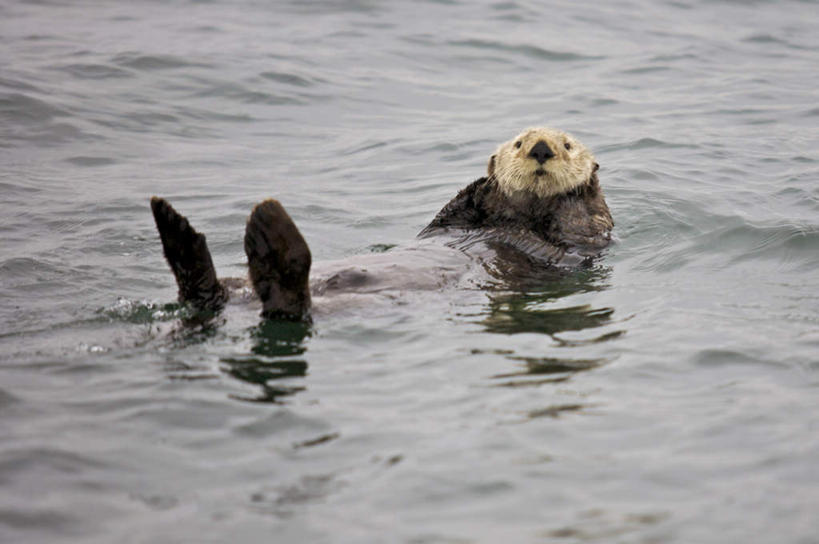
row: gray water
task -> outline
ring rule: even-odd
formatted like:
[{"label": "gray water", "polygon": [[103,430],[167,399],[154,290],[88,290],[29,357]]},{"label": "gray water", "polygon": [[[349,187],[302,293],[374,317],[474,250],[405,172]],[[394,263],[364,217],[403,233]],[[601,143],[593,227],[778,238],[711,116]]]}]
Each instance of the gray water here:
[{"label": "gray water", "polygon": [[[819,4],[809,1],[636,0],[603,7],[583,2],[478,1],[378,2],[365,0],[116,2],[5,1],[0,9],[0,542],[346,542],[458,543],[481,542],[819,542],[819,129]],[[397,294],[374,304],[319,316],[312,327],[263,322],[247,308],[230,307],[221,326],[202,332],[180,330],[175,284],[162,255],[147,201],[153,193],[167,197],[207,238],[220,275],[244,276],[243,230],[251,206],[265,197],[280,198],[305,235],[317,262],[376,252],[409,242],[459,188],[482,175],[494,146],[534,124],[567,129],[596,153],[618,240],[593,267],[539,281]]]}]

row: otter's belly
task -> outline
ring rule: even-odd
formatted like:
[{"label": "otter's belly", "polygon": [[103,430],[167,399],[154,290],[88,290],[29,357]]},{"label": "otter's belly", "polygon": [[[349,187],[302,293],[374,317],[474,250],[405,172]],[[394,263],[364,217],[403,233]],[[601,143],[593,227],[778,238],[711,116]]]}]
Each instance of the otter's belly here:
[{"label": "otter's belly", "polygon": [[311,275],[311,285],[312,306],[314,315],[346,314],[350,312],[370,311],[377,306],[410,303],[427,293],[458,286],[473,268],[473,261],[468,255],[437,242],[420,241],[412,246],[392,250],[385,253],[359,255],[344,259],[314,263]]},{"label": "otter's belly", "polygon": [[341,293],[382,293],[388,291],[404,291],[435,290],[457,283],[468,270],[471,259],[462,252],[442,244],[429,241],[383,253],[360,255],[340,260],[319,262],[314,264],[311,275],[311,293],[314,297],[329,296]]},{"label": "otter's belly", "polygon": [[[414,293],[432,292],[449,288],[482,288],[488,285],[515,285],[536,280],[553,278],[556,270],[577,267],[589,258],[568,249],[554,246],[525,230],[499,229],[484,229],[466,232],[454,230],[383,253],[356,255],[343,259],[313,263],[310,275],[310,289],[314,314],[332,314],[354,309],[367,308],[379,303],[399,303],[410,299]],[[259,301],[246,279],[228,278],[221,281],[229,289],[231,302],[255,304]]]}]

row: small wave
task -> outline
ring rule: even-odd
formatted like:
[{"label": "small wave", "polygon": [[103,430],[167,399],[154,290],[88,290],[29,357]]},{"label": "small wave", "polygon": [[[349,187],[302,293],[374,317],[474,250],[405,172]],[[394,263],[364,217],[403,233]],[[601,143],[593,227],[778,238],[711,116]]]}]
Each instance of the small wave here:
[{"label": "small wave", "polygon": [[653,57],[648,60],[648,62],[652,63],[656,62],[669,63],[681,61],[698,61],[700,57],[698,55],[691,53],[683,53],[679,54],[658,55]]},{"label": "small wave", "polygon": [[737,107],[733,108],[721,108],[713,111],[714,114],[719,115],[733,115],[748,116],[772,113],[772,109],[767,107],[767,109],[755,107]]},{"label": "small wave", "polygon": [[374,14],[385,9],[387,3],[375,2],[368,0],[293,0],[288,3],[288,9],[314,17],[318,14],[339,13],[343,13]]},{"label": "small wave", "polygon": [[65,450],[46,447],[32,447],[23,449],[5,451],[0,466],[0,474],[19,473],[33,469],[39,471],[52,471],[65,474],[75,474],[90,470],[96,470],[108,468],[109,464],[103,461]]},{"label": "small wave", "polygon": [[29,530],[33,527],[37,527],[41,531],[52,531],[55,536],[69,534],[81,527],[81,521],[75,516],[46,507],[35,507],[27,506],[23,508],[8,507],[0,509],[0,525],[14,529],[25,529]]},{"label": "small wave", "polygon": [[117,79],[133,77],[133,74],[127,70],[105,64],[71,64],[63,66],[57,67],[58,70],[65,72],[79,79],[89,79],[93,80],[110,79],[114,78]]},{"label": "small wave", "polygon": [[67,112],[42,100],[34,98],[25,94],[15,93],[2,93],[0,96],[0,119],[7,123],[28,124],[37,124],[49,121],[56,117],[62,117],[70,115]]},{"label": "small wave", "polygon": [[6,391],[0,388],[0,408],[5,409],[14,404],[16,404],[21,401],[17,397]]},{"label": "small wave", "polygon": [[769,225],[755,225],[737,217],[731,224],[704,234],[697,238],[691,246],[695,246],[701,251],[723,252],[729,247],[735,255],[727,261],[731,264],[760,259],[771,259],[778,260],[783,264],[801,261],[806,264],[814,264],[819,262],[819,227],[791,224]]},{"label": "small wave", "polygon": [[334,433],[325,434],[318,437],[303,441],[299,442],[293,443],[293,449],[299,449],[321,445],[334,440],[338,439],[341,435],[337,432],[332,432]]},{"label": "small wave", "polygon": [[16,277],[36,279],[38,281],[44,281],[59,275],[62,269],[43,260],[26,257],[16,257],[0,262],[0,269],[3,273],[4,278],[8,279]]},{"label": "small wave", "polygon": [[[651,137],[645,137],[637,139],[614,144],[599,146],[596,152],[601,155],[626,150],[632,151],[648,149],[698,149],[702,146],[695,144],[674,142],[666,141]],[[647,170],[642,170],[639,172],[647,172]]]},{"label": "small wave", "polygon": [[[789,202],[789,204],[795,207],[806,207],[812,211],[819,211],[819,188],[814,188],[811,190],[791,186],[782,189],[776,192],[775,197],[778,199],[783,199]],[[818,161],[804,157],[795,157],[791,160],[795,162],[800,162],[813,163]],[[799,181],[795,179],[789,179],[788,182]]]},{"label": "small wave", "polygon": [[294,74],[281,72],[266,71],[259,74],[261,77],[272,81],[298,87],[310,87],[314,85],[314,82],[306,78]]},{"label": "small wave", "polygon": [[247,114],[241,113],[230,113],[195,107],[187,106],[180,106],[175,109],[177,115],[190,119],[202,121],[229,122],[227,123],[240,122],[250,122],[255,121],[253,117]]},{"label": "small wave", "polygon": [[53,145],[80,140],[88,141],[99,138],[83,132],[73,124],[60,119],[71,117],[69,112],[53,104],[26,94],[16,93],[0,93],[0,148],[7,148],[23,144],[17,142],[32,142],[38,145]]},{"label": "small wave", "polygon": [[40,90],[38,88],[25,82],[13,79],[9,79],[4,77],[0,77],[0,86],[19,91],[32,92],[37,92]]},{"label": "small wave", "polygon": [[794,225],[783,225],[774,227],[754,227],[756,243],[741,255],[733,259],[732,262],[739,262],[757,259],[773,259],[780,260],[783,264],[788,263],[800,264],[809,267],[819,264],[819,228]]},{"label": "small wave", "polygon": [[185,136],[189,136],[193,134],[201,134],[201,129],[197,129],[189,126],[184,126],[177,117],[168,113],[146,110],[131,112],[112,118],[94,120],[94,122],[100,125],[116,129],[137,132],[144,132],[153,131],[162,128],[166,128],[169,132]]},{"label": "small wave", "polygon": [[90,167],[111,165],[117,163],[117,161],[113,159],[105,157],[79,156],[66,158],[64,161],[77,166],[86,167]]},{"label": "small wave", "polygon": [[0,128],[0,148],[9,148],[19,145],[13,142],[30,142],[42,146],[50,146],[57,145],[79,141],[94,141],[99,137],[91,135],[68,123],[46,123],[41,126],[32,126],[29,130],[2,133],[4,127]]},{"label": "small wave", "polygon": [[641,66],[643,67],[632,68],[621,70],[620,73],[623,74],[635,75],[653,73],[662,72],[666,72],[672,69],[670,66]]},{"label": "small wave", "polygon": [[191,96],[198,98],[213,98],[224,99],[244,104],[283,105],[299,105],[303,103],[301,99],[292,96],[276,94],[269,92],[264,92],[257,90],[252,90],[236,83],[224,81],[212,81],[208,82],[203,82],[203,88]]},{"label": "small wave", "polygon": [[619,105],[621,102],[618,100],[610,98],[595,98],[590,101],[590,105],[597,107],[602,106],[608,106]]},{"label": "small wave", "polygon": [[364,141],[366,142],[356,143],[352,146],[342,151],[343,155],[348,156],[354,155],[383,148],[388,145],[388,141]]},{"label": "small wave", "polygon": [[460,40],[447,42],[449,45],[460,47],[466,47],[474,49],[491,50],[519,54],[529,57],[543,60],[559,62],[591,60],[599,60],[605,58],[600,56],[590,56],[571,52],[551,50],[531,45],[516,45],[506,44],[496,41],[473,39],[468,40]]},{"label": "small wave", "polygon": [[639,149],[662,148],[668,149],[683,148],[695,149],[700,147],[694,144],[687,144],[672,142],[668,142],[649,137],[645,137],[629,143],[625,145],[626,149],[638,150]]},{"label": "small wave", "polygon": [[724,254],[723,261],[725,267],[755,260],[771,260],[780,262],[780,266],[810,269],[819,265],[819,227],[795,224],[755,225],[740,217],[723,221],[723,225],[698,235],[676,246],[653,259],[652,270],[672,270],[703,254]]},{"label": "small wave", "polygon": [[581,412],[588,405],[578,404],[563,404],[561,405],[552,405],[545,408],[530,411],[526,414],[528,419],[534,419],[544,417],[559,418],[564,412]]},{"label": "small wave", "polygon": [[609,362],[609,360],[603,358],[589,359],[576,359],[549,357],[524,357],[510,356],[509,359],[525,363],[525,368],[521,371],[496,375],[492,378],[504,378],[534,375],[573,373],[594,369]]},{"label": "small wave", "polygon": [[785,364],[778,361],[761,359],[745,352],[727,349],[717,349],[709,348],[698,351],[693,357],[694,364],[710,367],[737,364],[748,365],[746,364],[759,365],[786,366]]},{"label": "small wave", "polygon": [[790,49],[803,50],[813,50],[811,48],[796,44],[785,39],[770,34],[758,33],[759,34],[754,34],[742,40],[742,42],[766,45],[777,45],[784,46]]},{"label": "small wave", "polygon": [[148,71],[163,70],[194,67],[199,68],[213,68],[213,65],[209,63],[189,61],[179,57],[171,55],[142,55],[134,53],[124,53],[114,56],[110,61],[116,65],[139,70]]}]

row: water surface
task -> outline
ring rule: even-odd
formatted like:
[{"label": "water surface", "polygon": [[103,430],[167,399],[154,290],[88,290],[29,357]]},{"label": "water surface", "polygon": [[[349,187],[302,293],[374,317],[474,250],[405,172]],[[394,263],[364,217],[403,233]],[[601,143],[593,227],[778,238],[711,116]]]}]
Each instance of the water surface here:
[{"label": "water surface", "polygon": [[[114,3],[6,1],[0,8],[0,186],[4,200],[0,234],[0,541],[7,542],[427,542],[815,542],[819,489],[819,378],[819,132],[819,5],[809,1],[633,1],[606,8],[566,2],[191,1]],[[311,327],[260,321],[254,313],[231,307],[220,325],[202,332],[179,330],[175,288],[147,207],[150,195],[163,195],[205,233],[220,275],[244,276],[243,229],[253,203],[271,196],[281,200],[304,233],[317,262],[388,250],[412,239],[457,190],[481,175],[495,146],[532,124],[569,130],[595,152],[619,241],[591,268],[549,278],[428,293],[407,292],[377,305],[324,315]]]}]

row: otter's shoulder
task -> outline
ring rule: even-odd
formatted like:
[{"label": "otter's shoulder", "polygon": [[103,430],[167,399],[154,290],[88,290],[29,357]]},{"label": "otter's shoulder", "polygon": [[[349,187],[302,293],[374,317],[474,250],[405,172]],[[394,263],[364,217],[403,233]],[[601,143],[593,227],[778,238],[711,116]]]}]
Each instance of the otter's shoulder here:
[{"label": "otter's shoulder", "polygon": [[421,238],[432,234],[439,229],[454,228],[465,229],[478,227],[484,224],[489,212],[492,203],[497,200],[497,190],[490,178],[481,177],[462,189],[442,208],[431,222],[418,234]]}]

